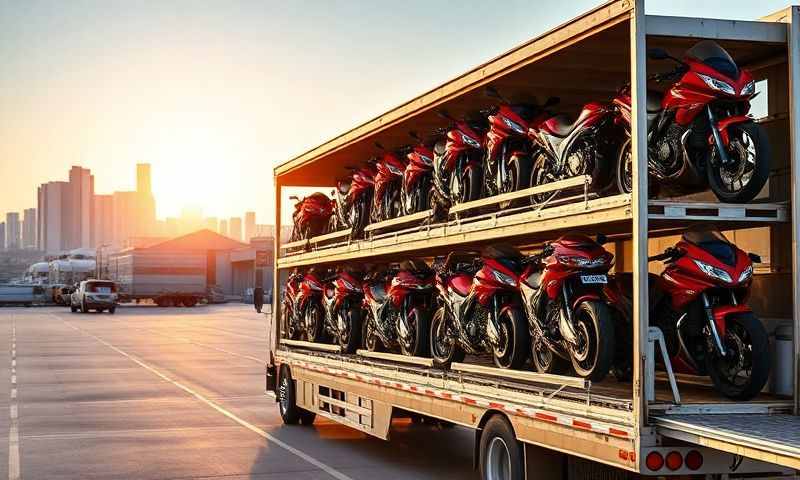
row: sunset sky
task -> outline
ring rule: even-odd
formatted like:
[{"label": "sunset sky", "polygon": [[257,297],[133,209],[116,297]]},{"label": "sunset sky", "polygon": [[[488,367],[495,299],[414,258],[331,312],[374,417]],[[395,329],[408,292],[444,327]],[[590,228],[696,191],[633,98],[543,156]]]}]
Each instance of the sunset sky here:
[{"label": "sunset sky", "polygon": [[[82,165],[93,170],[98,194],[135,188],[135,162],[151,162],[159,217],[176,216],[184,205],[200,205],[206,215],[231,216],[255,208],[261,224],[272,220],[272,167],[552,27],[599,3],[587,0],[537,0],[436,2],[430,1],[287,1],[48,1],[22,0],[0,2],[0,213],[35,206],[35,187],[44,181],[65,179],[70,165]],[[752,19],[785,7],[788,0],[736,1],[654,0],[647,5],[647,13]]]}]

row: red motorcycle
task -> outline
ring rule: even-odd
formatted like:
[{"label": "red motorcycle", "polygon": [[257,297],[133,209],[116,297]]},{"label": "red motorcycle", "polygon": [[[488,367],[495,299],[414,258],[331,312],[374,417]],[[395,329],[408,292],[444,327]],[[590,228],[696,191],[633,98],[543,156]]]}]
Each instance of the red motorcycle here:
[{"label": "red motorcycle", "polygon": [[[663,95],[648,91],[647,101],[649,173],[659,180],[667,180],[677,185],[694,188],[709,186],[721,202],[747,203],[758,194],[768,179],[770,167],[770,145],[764,128],[749,116],[750,100],[756,95],[754,79],[748,71],[739,68],[727,52],[713,41],[707,40],[698,43],[687,52],[684,60],[677,59],[661,49],[650,49],[647,56],[656,60],[670,59],[680,64],[674,71],[650,77],[659,82],[677,80]],[[632,158],[630,144],[630,90],[624,89],[614,102],[619,111],[619,121],[627,130],[627,137],[620,150],[617,162],[617,183],[622,192],[632,192]]]},{"label": "red motorcycle", "polygon": [[[523,189],[530,186],[531,169],[532,165],[530,147],[527,137],[528,128],[531,122],[538,122],[542,113],[542,108],[535,105],[512,104],[503,98],[495,89],[489,87],[485,90],[489,96],[496,98],[502,102],[499,106],[484,113],[488,113],[489,129],[487,133],[483,165],[484,187],[484,196],[488,197]],[[510,206],[511,202],[499,205],[503,208]]]},{"label": "red motorcycle", "polygon": [[290,241],[302,240],[323,234],[328,226],[334,209],[334,202],[323,193],[316,192],[300,200],[295,196],[291,196],[290,199],[295,201],[293,216],[293,226],[290,238]]},{"label": "red motorcycle", "polygon": [[427,337],[430,329],[429,322],[435,288],[434,273],[426,263],[420,260],[406,260],[399,265],[385,270],[377,270],[366,277],[363,285],[364,299],[364,307],[367,315],[362,336],[366,348],[371,351],[378,351],[398,345],[402,353],[409,356],[427,356],[429,344]]},{"label": "red motorcycle", "polygon": [[363,273],[357,269],[340,269],[338,273],[330,282],[325,285],[323,299],[323,304],[325,311],[325,327],[327,335],[335,340],[341,347],[343,353],[354,353],[361,344],[363,289],[362,291]]},{"label": "red motorcycle", "polygon": [[671,361],[676,371],[699,375],[709,375],[716,389],[726,397],[736,400],[749,400],[759,393],[767,381],[770,371],[770,356],[768,335],[763,325],[747,304],[753,273],[753,264],[761,261],[758,255],[745,253],[716,231],[691,230],[683,234],[681,241],[661,254],[650,257],[651,261],[664,260],[666,267],[660,276],[651,275],[651,322],[663,331]]},{"label": "red motorcycle", "polygon": [[359,167],[346,167],[353,172],[347,179],[337,180],[335,192],[335,215],[332,215],[328,232],[335,232],[347,227],[352,228],[351,237],[356,238],[360,236],[365,226],[369,223],[370,213],[370,208],[374,191],[376,170],[371,162]]},{"label": "red motorcycle", "polygon": [[529,258],[521,274],[519,283],[529,324],[532,343],[532,359],[537,371],[544,373],[563,373],[570,362],[578,376],[595,381],[603,380],[613,365],[615,360],[615,317],[607,304],[614,299],[608,299],[604,291],[609,280],[607,274],[613,263],[613,255],[601,246],[605,239],[601,236],[597,242],[584,235],[568,234],[545,246],[542,253]]},{"label": "red motorcycle", "polygon": [[398,155],[390,151],[386,151],[380,144],[375,144],[385,152],[376,163],[375,185],[373,203],[371,215],[373,222],[378,222],[398,217],[402,214],[401,192],[406,164]]},{"label": "red motorcycle", "polygon": [[[530,176],[530,186],[537,186],[580,175],[590,175],[592,179],[591,189],[595,191],[603,191],[612,184],[613,174],[612,162],[619,148],[621,135],[615,119],[616,111],[612,104],[591,102],[584,105],[578,117],[573,121],[563,114],[548,116],[538,122],[533,122],[528,130],[528,135],[534,147],[532,166]],[[545,203],[553,194],[532,195],[531,203],[535,205]]]},{"label": "red motorcycle", "polygon": [[422,139],[414,132],[409,133],[418,142],[407,155],[408,162],[403,174],[401,194],[401,199],[403,214],[407,215],[427,210],[432,207],[433,193],[432,179],[433,167],[433,151],[424,144]]},{"label": "red motorcycle", "polygon": [[482,161],[481,157],[483,150],[483,139],[475,127],[463,120],[457,120],[449,116],[450,115],[443,111],[439,114],[452,122],[452,126],[442,131],[446,134],[446,138],[436,143],[434,147],[433,182],[436,193],[446,203],[448,207],[454,204],[476,200],[480,198],[483,181]]},{"label": "red motorcycle", "polygon": [[452,252],[437,269],[437,284],[439,304],[431,322],[431,354],[437,366],[446,367],[453,362],[462,362],[466,353],[474,354],[488,352],[492,354],[496,365],[501,368],[520,368],[528,358],[529,348],[528,330],[519,297],[518,274],[522,267],[522,255],[513,248],[501,245],[486,248],[481,259],[471,252]]},{"label": "red motorcycle", "polygon": [[290,339],[298,339],[305,337],[308,341],[317,342],[324,342],[324,314],[321,301],[326,272],[312,269],[302,275],[296,270],[289,275],[284,292],[282,307],[282,322]]}]

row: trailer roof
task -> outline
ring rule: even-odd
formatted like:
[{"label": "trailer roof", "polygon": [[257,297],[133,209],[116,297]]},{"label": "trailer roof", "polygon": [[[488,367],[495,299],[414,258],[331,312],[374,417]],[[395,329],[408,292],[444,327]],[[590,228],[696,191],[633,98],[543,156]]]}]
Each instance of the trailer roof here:
[{"label": "trailer roof", "polygon": [[[374,144],[377,140],[389,149],[412,143],[407,132],[414,130],[425,136],[448,123],[436,114],[443,108],[456,117],[471,114],[498,102],[484,95],[484,87],[491,84],[512,101],[543,101],[551,95],[560,97],[559,111],[573,113],[588,101],[609,99],[619,87],[630,80],[630,34],[629,30],[630,2],[626,0],[615,0],[602,5],[531,40],[475,68],[276,167],[274,171],[280,186],[332,186],[334,179],[348,174],[346,167],[356,165],[379,153]],[[785,54],[786,28],[771,22],[751,22],[660,16],[647,16],[648,46],[660,45],[679,56],[700,38],[715,38],[743,65],[756,63]],[[648,71],[666,70],[670,65],[649,62]]]}]

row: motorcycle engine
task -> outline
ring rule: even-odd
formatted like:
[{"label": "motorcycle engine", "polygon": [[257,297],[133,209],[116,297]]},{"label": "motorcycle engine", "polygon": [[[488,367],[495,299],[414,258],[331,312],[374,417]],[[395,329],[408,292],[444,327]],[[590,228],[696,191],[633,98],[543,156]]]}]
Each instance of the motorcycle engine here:
[{"label": "motorcycle engine", "polygon": [[592,169],[592,165],[594,164],[596,149],[593,143],[588,139],[582,139],[577,141],[575,146],[571,150],[566,159],[564,167],[566,177],[572,177],[589,173]]},{"label": "motorcycle engine", "polygon": [[483,340],[486,329],[486,326],[488,321],[489,311],[478,303],[476,302],[474,307],[473,313],[465,326],[468,336],[472,339],[474,343],[479,343],[478,340]]},{"label": "motorcycle engine", "polygon": [[655,143],[650,150],[653,157],[657,164],[657,170],[661,172],[664,177],[670,176],[676,173],[681,168],[683,161],[683,149],[681,137],[686,130],[679,125],[674,123],[667,127],[663,134],[658,137]]}]

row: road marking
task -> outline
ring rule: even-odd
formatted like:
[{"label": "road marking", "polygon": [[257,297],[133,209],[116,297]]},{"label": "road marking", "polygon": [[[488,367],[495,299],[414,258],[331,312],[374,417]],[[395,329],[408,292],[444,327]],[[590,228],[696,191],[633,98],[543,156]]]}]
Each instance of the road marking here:
[{"label": "road marking", "polygon": [[9,480],[21,480],[19,430],[18,420],[19,415],[18,406],[16,401],[17,395],[16,382],[17,384],[16,369],[16,330],[15,317],[12,317],[12,353],[11,382],[12,386],[11,391],[11,398],[9,416],[10,420],[9,435],[9,445],[8,476]]},{"label": "road marking", "polygon": [[352,478],[296,448],[288,444],[241,418],[187,386],[175,380],[134,356],[120,349],[108,342],[88,332],[73,325],[67,321],[62,319],[66,325],[92,338],[164,380],[187,393],[216,411],[251,431],[320,469],[339,480],[353,480]]}]

